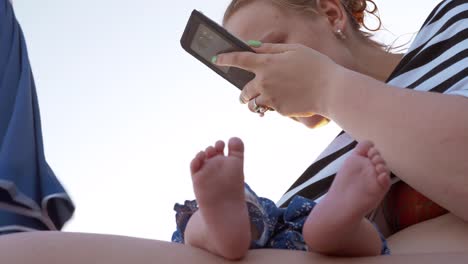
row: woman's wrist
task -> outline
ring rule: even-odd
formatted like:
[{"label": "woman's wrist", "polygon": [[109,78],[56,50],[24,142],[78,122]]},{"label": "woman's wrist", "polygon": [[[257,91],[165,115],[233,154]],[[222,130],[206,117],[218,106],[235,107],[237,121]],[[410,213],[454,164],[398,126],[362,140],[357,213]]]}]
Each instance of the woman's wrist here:
[{"label": "woman's wrist", "polygon": [[333,112],[337,107],[341,107],[339,97],[343,95],[344,89],[350,86],[351,73],[353,72],[337,64],[336,64],[330,72],[326,78],[325,87],[323,91],[317,107],[318,109],[317,113],[323,116],[333,120]]}]

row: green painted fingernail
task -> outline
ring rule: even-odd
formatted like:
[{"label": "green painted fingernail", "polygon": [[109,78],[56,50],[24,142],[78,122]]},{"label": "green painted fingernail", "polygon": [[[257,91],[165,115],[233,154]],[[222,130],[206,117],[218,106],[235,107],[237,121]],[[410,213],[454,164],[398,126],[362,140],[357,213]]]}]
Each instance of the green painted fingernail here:
[{"label": "green painted fingernail", "polygon": [[262,42],[261,41],[253,40],[249,40],[248,42],[247,40],[247,44],[253,47],[256,47],[257,48],[261,46],[262,44]]},{"label": "green painted fingernail", "polygon": [[211,61],[214,65],[215,64],[217,60],[217,56],[213,56],[211,59]]}]

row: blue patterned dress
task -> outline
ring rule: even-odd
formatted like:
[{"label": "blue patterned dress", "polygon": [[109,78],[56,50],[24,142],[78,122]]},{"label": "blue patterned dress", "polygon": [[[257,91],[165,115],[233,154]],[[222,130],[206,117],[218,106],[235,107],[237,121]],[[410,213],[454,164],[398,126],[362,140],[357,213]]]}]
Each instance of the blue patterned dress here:
[{"label": "blue patterned dress", "polygon": [[[316,204],[315,202],[306,198],[299,196],[295,196],[286,208],[279,208],[271,200],[257,196],[246,183],[245,188],[246,200],[251,223],[255,226],[260,235],[260,239],[251,241],[251,249],[267,248],[296,250],[307,251],[309,250],[304,240],[302,233],[302,229],[309,214]],[[183,205],[179,204],[175,204],[174,209],[176,212],[176,221],[177,229],[173,234],[172,241],[178,243],[184,243],[184,233],[188,222],[190,218],[198,209],[197,203],[194,199],[193,201],[186,201]],[[381,255],[389,255],[390,251],[387,245],[385,238],[381,234],[382,246]]]}]

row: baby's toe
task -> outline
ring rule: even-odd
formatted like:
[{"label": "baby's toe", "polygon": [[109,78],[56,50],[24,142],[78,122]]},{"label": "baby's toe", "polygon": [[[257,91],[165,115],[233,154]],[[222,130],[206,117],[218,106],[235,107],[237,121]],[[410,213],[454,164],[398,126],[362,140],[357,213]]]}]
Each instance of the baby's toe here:
[{"label": "baby's toe", "polygon": [[381,164],[385,165],[385,162],[383,158],[381,157],[383,156],[378,155],[374,155],[376,156],[373,156],[371,160],[375,167],[376,166],[381,165]]},{"label": "baby's toe", "polygon": [[388,170],[386,166],[382,164],[380,164],[376,166],[376,170],[377,174],[386,173],[388,174]]},{"label": "baby's toe", "polygon": [[215,149],[217,153],[218,154],[223,155],[224,153],[225,144],[224,141],[220,141],[222,140],[218,141],[215,144]]},{"label": "baby's toe", "polygon": [[206,157],[206,156],[205,152],[202,151],[198,153],[192,161],[190,165],[191,173],[193,174],[199,171],[201,168]]},{"label": "baby's toe", "polygon": [[229,151],[228,155],[231,156],[235,156],[239,158],[243,158],[244,152],[244,145],[241,139],[237,138],[231,138],[228,143],[228,147]]},{"label": "baby's toe", "polygon": [[390,177],[388,172],[383,172],[385,173],[380,173],[377,177],[377,181],[381,187],[387,191],[390,187],[391,183]]},{"label": "baby's toe", "polygon": [[206,153],[206,158],[209,159],[213,157],[217,154],[217,152],[215,148],[211,146],[210,146],[208,147],[207,147],[205,151]]},{"label": "baby's toe", "polygon": [[371,147],[367,153],[367,157],[372,160],[373,157],[381,154],[380,153],[377,149],[378,148],[372,147]]},{"label": "baby's toe", "polygon": [[359,142],[353,150],[361,156],[366,156],[366,155],[370,149],[374,146],[372,142],[367,140],[365,141]]}]

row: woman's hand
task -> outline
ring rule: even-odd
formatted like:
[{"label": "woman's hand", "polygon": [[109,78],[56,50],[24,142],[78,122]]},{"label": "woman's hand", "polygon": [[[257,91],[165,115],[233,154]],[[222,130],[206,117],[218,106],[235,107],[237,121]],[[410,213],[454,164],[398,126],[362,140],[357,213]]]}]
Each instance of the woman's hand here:
[{"label": "woman's hand", "polygon": [[254,48],[257,53],[245,52],[235,52],[219,55],[215,63],[220,66],[231,66],[241,68],[255,73],[256,77],[245,86],[241,94],[241,101],[245,103],[249,102],[249,108],[253,111],[253,99],[256,98],[255,103],[260,106],[267,106],[286,116],[295,117],[307,117],[316,114],[327,116],[327,96],[332,90],[334,80],[339,73],[341,67],[326,56],[308,47],[297,44],[263,44],[258,48]]}]

